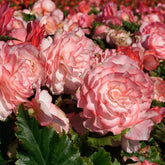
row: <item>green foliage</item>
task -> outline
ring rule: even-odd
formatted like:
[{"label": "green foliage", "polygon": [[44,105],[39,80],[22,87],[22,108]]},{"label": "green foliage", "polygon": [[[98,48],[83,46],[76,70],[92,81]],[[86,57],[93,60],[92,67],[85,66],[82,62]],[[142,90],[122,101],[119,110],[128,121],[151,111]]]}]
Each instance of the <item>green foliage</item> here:
[{"label": "green foliage", "polygon": [[63,10],[64,17],[66,17],[68,14],[68,10]]},{"label": "green foliage", "polygon": [[115,160],[112,164],[113,165],[121,165],[119,161],[116,159]]},{"label": "green foliage", "polygon": [[92,7],[88,14],[91,15],[89,14],[94,14],[96,15],[101,12],[99,11],[94,7]]},{"label": "green foliage", "polygon": [[119,142],[121,141],[121,137],[125,134],[126,134],[126,132],[130,129],[126,129],[124,130],[120,133],[122,134],[109,136],[97,138],[93,137],[88,137],[88,142],[90,146],[98,148],[98,147],[103,146],[109,145],[110,146],[115,142]]},{"label": "green foliage", "polygon": [[152,107],[158,106],[161,107],[165,107],[165,102],[161,102],[154,99],[151,104]]},{"label": "green foliage", "polygon": [[22,13],[23,17],[23,18],[26,22],[35,20],[36,18],[36,16],[32,14],[30,14]]},{"label": "green foliage", "polygon": [[123,22],[122,20],[123,26],[126,31],[131,31],[129,32],[134,33],[135,31],[139,31],[140,25],[136,24],[132,22],[128,22],[123,20]]},{"label": "green foliage", "polygon": [[4,160],[1,154],[1,151],[0,153],[0,164],[4,164]]},{"label": "green foliage", "polygon": [[116,25],[109,23],[109,25],[111,29],[120,30],[124,30],[123,26],[117,25]]},{"label": "green foliage", "polygon": [[165,80],[165,61],[160,60],[159,62],[159,66],[158,66],[156,70],[155,68],[155,70],[150,72],[150,76],[153,76],[163,78],[161,79]]},{"label": "green foliage", "polygon": [[102,40],[98,39],[94,39],[94,43],[98,45],[101,49],[105,50],[106,49],[105,46],[105,42]]},{"label": "green foliage", "polygon": [[165,143],[165,127],[163,123],[156,124],[156,122],[154,126],[154,127],[151,133],[151,136],[160,141],[164,143]]},{"label": "green foliage", "polygon": [[110,154],[103,149],[104,148],[99,148],[98,152],[93,153],[90,157],[91,161],[92,159],[93,165],[102,165],[104,161],[104,165],[111,165],[111,159]]},{"label": "green foliage", "polygon": [[21,40],[8,36],[1,36],[0,34],[0,41],[8,42],[6,41],[11,40],[15,40],[19,41]]},{"label": "green foliage", "polygon": [[1,122],[0,120],[0,164],[5,161],[6,162],[11,161],[9,162],[15,161],[16,158],[15,157],[16,155],[15,154],[16,148],[13,149],[13,145],[15,145],[16,144],[15,139],[16,141],[16,137],[15,137],[13,128],[14,126],[14,120],[11,118],[9,117],[5,120],[7,121]]},{"label": "green foliage", "polygon": [[133,153],[129,154],[131,153],[127,153],[123,151],[122,152],[122,156],[127,156],[125,157],[129,158],[133,156],[136,156],[139,160],[141,162],[145,161],[143,160],[148,160],[148,161],[153,163],[157,163],[161,165],[165,165],[165,163],[162,158],[160,153],[161,151],[158,145],[154,139],[152,138],[151,138],[147,141],[142,141],[140,142],[141,146],[140,150],[136,151],[138,152]]},{"label": "green foliage", "polygon": [[38,122],[34,117],[29,118],[27,110],[26,112],[22,106],[18,109],[17,121],[16,123],[18,127],[18,131],[16,135],[22,143],[17,155],[18,159],[16,163],[18,165],[70,165],[68,164],[77,165],[82,165],[84,164],[80,156],[78,149],[73,146],[71,141],[67,135],[63,132],[62,135],[57,134],[52,128],[45,127],[41,127]]}]

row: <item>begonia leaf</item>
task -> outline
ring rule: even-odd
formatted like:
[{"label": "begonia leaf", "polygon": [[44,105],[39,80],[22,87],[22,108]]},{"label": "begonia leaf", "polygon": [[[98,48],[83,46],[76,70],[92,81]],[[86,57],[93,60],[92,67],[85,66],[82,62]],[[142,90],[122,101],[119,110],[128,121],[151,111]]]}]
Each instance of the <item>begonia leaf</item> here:
[{"label": "begonia leaf", "polygon": [[149,160],[147,161],[153,162],[153,160],[160,160],[160,154],[156,148],[157,147],[151,146],[149,150],[149,155],[148,153],[149,157],[147,160]]},{"label": "begonia leaf", "polygon": [[36,19],[36,16],[32,14],[30,14],[22,13],[23,17],[23,18],[26,22],[31,21]]},{"label": "begonia leaf", "polygon": [[94,165],[91,159],[87,157],[86,157],[83,159],[85,163],[85,165]]},{"label": "begonia leaf", "polygon": [[140,25],[136,24],[132,22],[128,22],[123,20],[122,22],[123,24],[124,29],[127,31],[129,31],[133,33],[133,32],[138,31],[139,31]]},{"label": "begonia leaf", "polygon": [[3,164],[4,162],[4,160],[0,152],[0,164]]},{"label": "begonia leaf", "polygon": [[121,165],[119,161],[116,159],[115,160],[112,164],[113,165]]},{"label": "begonia leaf", "polygon": [[11,40],[15,40],[20,41],[20,40],[13,37],[7,36],[6,35],[4,36],[0,35],[0,41],[8,42],[6,41]]},{"label": "begonia leaf", "polygon": [[109,145],[110,146],[116,144],[116,142],[120,142],[123,135],[127,133],[126,132],[130,129],[128,128],[124,129],[121,133],[122,134],[112,136],[108,136],[99,138],[92,137],[88,137],[88,141],[89,145],[93,146],[91,147],[96,147],[97,149],[97,147]]},{"label": "begonia leaf", "polygon": [[18,110],[17,120],[16,124],[18,127],[18,131],[16,135],[21,142],[21,146],[19,150],[17,155],[18,159],[16,163],[18,165],[70,165],[68,164],[77,165],[82,165],[84,164],[80,156],[78,149],[74,147],[71,141],[67,135],[63,132],[62,135],[57,134],[53,129],[54,128],[46,127],[42,127],[34,117],[29,118],[31,117],[28,116],[28,112],[24,110],[25,109],[21,106]]},{"label": "begonia leaf", "polygon": [[107,152],[102,148],[100,148],[98,152],[94,152],[90,157],[90,158],[92,161],[94,165],[102,165],[104,162],[104,165],[111,165],[111,157],[109,153]]},{"label": "begonia leaf", "polygon": [[156,124],[156,122],[153,131],[152,129],[151,136],[152,136],[156,139],[164,143],[165,143],[165,127],[163,123]]}]

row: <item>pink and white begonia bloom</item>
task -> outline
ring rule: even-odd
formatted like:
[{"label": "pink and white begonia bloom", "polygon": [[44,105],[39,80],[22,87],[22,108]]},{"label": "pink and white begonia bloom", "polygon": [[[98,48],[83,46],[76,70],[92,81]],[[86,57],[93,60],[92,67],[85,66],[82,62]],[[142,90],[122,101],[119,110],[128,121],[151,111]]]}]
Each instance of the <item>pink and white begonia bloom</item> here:
[{"label": "pink and white begonia bloom", "polygon": [[49,47],[48,49],[43,52],[43,55],[46,59],[46,69],[48,77],[48,81],[47,84],[50,88],[52,92],[56,94],[67,93],[71,93],[73,94],[78,87],[82,84],[82,80],[81,76],[94,65],[95,61],[95,50],[96,46],[93,41],[87,38],[81,30],[78,31],[67,32],[63,32],[60,34],[56,34],[54,41]]},{"label": "pink and white begonia bloom", "polygon": [[141,35],[142,33],[142,37],[144,35],[148,35],[154,33],[160,32],[164,32],[165,24],[158,22],[146,23],[145,21],[145,23],[141,25],[140,30],[139,28]]},{"label": "pink and white begonia bloom", "polygon": [[19,39],[17,40],[12,40],[8,41],[9,45],[15,45],[25,42],[27,34],[27,30],[24,28],[19,28],[15,29],[8,35],[14,38]]},{"label": "pink and white begonia bloom", "polygon": [[49,16],[51,13],[52,12],[56,9],[56,7],[55,2],[54,2],[50,0],[38,0],[38,1],[34,3],[32,10],[32,14],[33,12],[37,17],[41,17],[45,15]]},{"label": "pink and white begonia bloom", "polygon": [[78,7],[77,8],[78,12],[84,13],[88,14],[90,10],[90,6],[89,3],[88,3],[85,1],[80,1]]},{"label": "pink and white begonia bloom", "polygon": [[42,41],[42,39],[45,37],[44,24],[41,28],[38,21],[32,21],[28,23],[27,27],[27,31],[26,42],[29,42],[39,50],[40,50],[40,45]]},{"label": "pink and white begonia bloom", "polygon": [[132,10],[128,7],[126,7],[122,5],[120,6],[120,10],[118,10],[117,15],[120,19],[125,21],[132,22],[137,22],[138,19],[137,16],[134,15]]},{"label": "pink and white begonia bloom", "polygon": [[58,23],[55,18],[56,17],[50,16],[43,16],[40,21],[40,26],[43,27],[41,26],[45,25],[44,28],[47,34],[49,35],[53,35],[56,31],[58,27]]},{"label": "pink and white begonia bloom", "polygon": [[10,5],[10,3],[8,2],[5,3],[0,6],[0,35],[7,35],[8,30],[7,26],[10,22],[13,16],[14,11],[13,8],[9,7]]},{"label": "pink and white begonia bloom", "polygon": [[92,38],[97,39],[105,39],[107,34],[108,33],[110,28],[108,26],[104,25],[100,25],[96,27],[93,35]]},{"label": "pink and white begonia bloom", "polygon": [[132,44],[132,39],[129,32],[128,32],[124,30],[120,30],[110,29],[107,34],[106,37],[106,42],[110,44],[111,45],[124,46],[128,46]]},{"label": "pink and white begonia bloom", "polygon": [[151,79],[154,84],[154,99],[158,101],[165,102],[165,82],[162,78],[158,77],[151,77]]},{"label": "pink and white begonia bloom", "polygon": [[84,122],[84,126],[89,129],[93,132],[97,132],[104,135],[109,132],[113,132],[115,135],[120,134],[122,130],[126,128],[130,128],[142,121],[147,119],[147,115],[144,115],[148,109],[149,109],[154,96],[154,92],[153,85],[148,75],[141,71],[136,62],[126,56],[122,55],[120,56],[113,56],[108,59],[91,70],[87,72],[86,76],[85,76],[83,85],[79,89],[76,94],[78,102],[78,107],[83,108],[83,116],[86,120]]},{"label": "pink and white begonia bloom", "polygon": [[42,126],[51,125],[52,125],[55,130],[59,133],[61,133],[63,129],[64,130],[65,130],[67,134],[69,130],[69,121],[64,112],[54,104],[52,102],[52,98],[50,94],[46,90],[42,90],[41,92],[36,94],[35,98],[31,99],[33,100],[27,104],[29,108],[32,108],[37,119],[40,123]]},{"label": "pink and white begonia bloom", "polygon": [[0,116],[0,120],[5,120],[10,112],[15,111],[21,103],[23,103],[27,101],[26,99],[34,94],[33,93],[32,83],[29,78],[28,72],[30,72],[29,68],[26,67],[25,60],[24,60],[17,58],[16,54],[10,52],[10,49],[7,44],[1,41],[0,44],[0,74],[0,86],[1,104],[0,102],[1,107]]},{"label": "pink and white begonia bloom", "polygon": [[43,16],[40,20],[40,26],[42,27],[44,24],[44,28],[48,35],[54,35],[54,34],[58,28],[60,25],[61,27],[61,24],[63,20],[64,16],[63,12],[59,9],[55,9],[57,10],[54,10],[50,16]]},{"label": "pink and white begonia bloom", "polygon": [[73,15],[69,14],[65,19],[62,24],[62,26],[65,32],[66,31],[71,31],[77,28],[78,27],[82,28],[84,32],[88,34],[89,33],[89,29],[87,28],[91,27],[92,23],[94,20],[94,18],[92,14],[90,15],[89,15],[85,13],[81,13],[79,12]]},{"label": "pink and white begonia bloom", "polygon": [[165,118],[165,107],[160,107],[157,106],[153,107],[149,110],[155,112],[159,115],[154,115],[152,118],[152,120],[156,122],[156,123],[160,123],[163,118],[164,116]]},{"label": "pink and white begonia bloom", "polygon": [[163,23],[164,22],[164,18],[163,15],[162,15],[159,13],[151,13],[153,14],[149,14],[144,16],[142,14],[142,21],[141,19],[142,24],[144,22],[152,23],[153,22],[159,22]]},{"label": "pink and white begonia bloom", "polygon": [[160,32],[156,32],[158,33],[151,33],[148,38],[147,37],[146,44],[148,49],[153,50],[156,52],[156,56],[160,59],[161,59],[165,60],[165,31],[164,33]]}]

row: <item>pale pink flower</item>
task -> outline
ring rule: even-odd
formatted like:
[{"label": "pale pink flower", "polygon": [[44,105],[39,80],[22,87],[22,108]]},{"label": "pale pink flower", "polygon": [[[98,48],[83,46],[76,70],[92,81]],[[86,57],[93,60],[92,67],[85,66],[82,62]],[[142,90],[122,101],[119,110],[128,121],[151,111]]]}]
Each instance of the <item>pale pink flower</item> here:
[{"label": "pale pink flower", "polygon": [[138,158],[134,156],[133,156],[128,159],[132,159],[133,161],[137,161],[137,163],[136,163],[131,164],[133,163],[129,164],[127,165],[159,165],[157,163],[153,163],[148,161],[149,160],[145,160],[142,162],[140,162]]},{"label": "pale pink flower", "polygon": [[148,35],[154,33],[161,32],[159,33],[164,32],[165,24],[158,22],[146,23],[145,21],[145,23],[141,25],[140,30],[141,35],[142,33],[142,37],[144,35]]},{"label": "pale pink flower", "polygon": [[31,96],[33,95],[33,91],[32,84],[30,81],[28,76],[29,68],[25,67],[24,60],[18,59],[16,55],[10,52],[10,49],[6,43],[2,42],[0,42],[0,68],[1,72],[0,77],[0,86],[1,104],[0,102],[1,108],[0,119],[4,121],[11,112],[16,110],[20,104],[27,101],[26,99]]},{"label": "pale pink flower", "polygon": [[132,44],[132,39],[129,32],[128,32],[124,30],[120,30],[110,29],[106,36],[106,42],[110,44],[111,45],[124,46],[128,46]]},{"label": "pale pink flower", "polygon": [[158,101],[165,102],[165,82],[162,78],[158,77],[151,77],[151,79],[154,84],[154,99]]},{"label": "pale pink flower", "polygon": [[90,5],[91,6],[99,7],[101,2],[101,0],[88,0],[88,2]]},{"label": "pale pink flower", "polygon": [[159,62],[155,52],[151,50],[148,50],[144,52],[143,63],[144,64],[142,64],[145,69],[149,71],[153,70],[157,68],[158,65],[159,67]]},{"label": "pale pink flower", "polygon": [[117,9],[117,4],[116,4],[113,2],[109,2],[103,6],[103,8],[102,12],[97,15],[97,17],[96,21],[102,22],[103,23],[108,26],[109,26],[109,23],[117,25],[122,25],[122,23],[121,18],[118,17],[117,12],[118,12]]},{"label": "pale pink flower", "polygon": [[78,7],[77,8],[78,12],[84,13],[88,14],[90,10],[90,6],[89,3],[88,3],[85,1],[80,1]]},{"label": "pale pink flower", "polygon": [[7,25],[9,24],[13,16],[14,11],[13,8],[9,7],[10,6],[9,2],[7,2],[3,4],[0,6],[0,35],[6,35],[8,31]]},{"label": "pale pink flower", "polygon": [[54,41],[47,50],[44,51],[43,55],[45,56],[46,60],[46,68],[49,81],[48,80],[48,85],[55,94],[59,94],[64,92],[69,93],[74,93],[76,89],[80,86],[82,82],[82,78],[81,77],[95,62],[94,60],[95,56],[95,50],[96,46],[93,42],[93,41],[85,37],[84,33],[80,30],[76,32],[74,31],[68,33],[66,32],[60,34],[56,34]]},{"label": "pale pink flower", "polygon": [[153,22],[159,22],[163,23],[164,22],[164,18],[163,15],[162,15],[159,13],[153,13],[143,16],[142,14],[142,21],[141,19],[142,24],[144,22],[152,23]]},{"label": "pale pink flower", "polygon": [[153,107],[149,110],[157,113],[157,115],[153,116],[152,119],[154,121],[157,123],[160,123],[163,118],[164,116],[165,118],[165,107],[160,107],[157,106]]},{"label": "pale pink flower", "polygon": [[37,17],[41,17],[45,15],[49,16],[51,13],[52,12],[56,9],[56,7],[55,2],[54,2],[50,0],[40,0],[36,2],[35,2],[33,6],[32,11]]},{"label": "pale pink flower", "polygon": [[52,16],[43,16],[40,21],[40,26],[43,27],[41,26],[45,25],[44,28],[47,34],[49,35],[53,35],[56,31],[58,27],[58,23],[54,17]]},{"label": "pale pink flower", "polygon": [[117,16],[122,20],[132,22],[137,22],[138,19],[137,16],[134,15],[132,10],[127,7],[122,6],[122,8],[117,12]]},{"label": "pale pink flower", "polygon": [[53,41],[52,37],[48,36],[49,37],[45,38],[42,39],[40,47],[41,47],[40,50],[41,48],[41,52],[45,50],[51,45]]},{"label": "pale pink flower", "polygon": [[45,33],[44,28],[44,26],[40,27],[39,22],[35,21],[31,21],[33,22],[29,22],[27,26],[27,33],[28,33],[26,37],[26,42],[29,42],[34,46],[40,50],[40,45],[42,41],[42,40],[45,36],[44,31]]},{"label": "pale pink flower", "polygon": [[139,165],[159,165],[157,163],[153,163],[146,160]]},{"label": "pale pink flower", "polygon": [[92,38],[97,39],[105,39],[107,34],[108,33],[110,28],[108,26],[104,25],[100,25],[96,27],[94,31],[94,33],[92,37]]},{"label": "pale pink flower", "polygon": [[161,59],[165,60],[165,33],[159,32],[155,32],[157,33],[151,33],[149,37],[147,38],[146,43],[148,49],[153,50],[156,52],[156,56],[160,59]]},{"label": "pale pink flower", "polygon": [[53,35],[55,33],[59,26],[61,26],[62,21],[64,17],[64,16],[63,12],[59,9],[55,9],[57,10],[54,10],[50,16],[43,16],[40,20],[40,26],[42,27],[44,24],[44,28],[47,34],[49,35]]},{"label": "pale pink flower", "polygon": [[27,77],[33,88],[39,88],[42,83],[43,85],[45,81],[44,60],[44,59],[40,57],[39,50],[38,52],[37,48],[30,44],[26,43],[27,44],[23,44],[16,46],[12,47],[11,52],[11,53],[16,55],[18,61],[19,60],[20,60],[24,62],[23,65],[26,69],[27,70],[26,73]]},{"label": "pale pink flower", "polygon": [[53,16],[54,16],[56,20],[58,23],[58,24],[63,21],[64,17],[64,15],[62,11],[63,10],[57,9],[55,10],[51,13],[52,15]]},{"label": "pale pink flower", "polygon": [[130,129],[122,138],[122,146],[123,150],[124,150],[129,153],[135,152],[139,150],[140,149],[140,145],[139,141],[146,140],[148,140],[149,139],[152,128],[154,125],[154,120],[157,124],[158,123],[162,120],[165,115],[165,108],[163,107],[159,108],[158,106],[147,110],[146,112],[140,114],[139,116],[142,120],[137,123],[138,124],[133,125]]},{"label": "pale pink flower", "polygon": [[19,28],[15,29],[8,35],[14,38],[15,38],[19,40],[10,40],[8,43],[11,45],[15,45],[25,42],[27,34],[27,30],[24,28]]},{"label": "pale pink flower", "polygon": [[92,23],[94,20],[94,19],[93,15],[89,15],[85,13],[81,13],[79,12],[73,15],[68,15],[62,24],[63,27],[65,31],[71,31],[77,29],[79,27],[83,29],[85,33],[89,34],[87,33],[89,33],[89,29],[87,28],[92,27]]},{"label": "pale pink flower", "polygon": [[103,10],[103,18],[105,19],[109,19],[110,16],[117,16],[117,4],[113,2],[108,2],[108,3],[104,5]]},{"label": "pale pink flower", "polygon": [[76,96],[78,100],[78,107],[83,108],[83,117],[87,120],[84,122],[84,126],[94,132],[97,132],[101,134],[105,134],[112,131],[115,135],[120,134],[122,130],[126,128],[130,128],[147,118],[144,114],[146,113],[150,106],[152,101],[154,92],[152,83],[148,75],[141,71],[137,64],[127,56],[122,55],[120,56],[113,56],[109,58],[104,62],[97,66],[92,70],[88,71],[84,79],[84,83],[78,91]]},{"label": "pale pink flower", "polygon": [[55,130],[59,133],[62,133],[62,130],[65,130],[67,134],[69,130],[69,121],[66,116],[64,112],[54,104],[52,102],[52,98],[50,94],[46,90],[42,90],[41,92],[36,94],[35,98],[31,99],[33,100],[27,104],[28,107],[33,109],[36,117],[39,121],[42,126],[51,125],[52,125]]}]

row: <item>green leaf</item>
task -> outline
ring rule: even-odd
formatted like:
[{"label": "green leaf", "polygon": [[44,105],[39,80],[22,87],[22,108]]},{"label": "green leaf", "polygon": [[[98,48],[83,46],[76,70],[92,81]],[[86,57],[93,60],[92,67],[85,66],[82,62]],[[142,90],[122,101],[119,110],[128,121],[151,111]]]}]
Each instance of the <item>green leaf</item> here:
[{"label": "green leaf", "polygon": [[7,42],[9,40],[15,40],[19,41],[21,40],[8,36],[1,36],[0,34],[0,41],[4,41]]},{"label": "green leaf", "polygon": [[90,157],[91,161],[92,159],[93,165],[103,165],[101,164],[107,165],[111,165],[111,158],[109,153],[107,152],[102,148],[100,148],[98,152],[93,153]]},{"label": "green leaf", "polygon": [[0,152],[0,164],[3,164],[4,162],[4,160]]},{"label": "green leaf", "polygon": [[163,123],[158,123],[160,124],[155,123],[154,128],[151,133],[151,136],[160,141],[164,143],[165,143],[165,127]]},{"label": "green leaf", "polygon": [[53,128],[43,127],[41,127],[37,120],[33,117],[29,118],[28,113],[28,112],[24,110],[23,106],[20,106],[18,110],[17,120],[16,124],[18,127],[18,131],[16,135],[22,143],[21,148],[18,152],[17,156],[18,158],[17,162],[15,163],[18,165],[70,165],[68,164],[77,165],[82,165],[84,164],[80,156],[80,154],[78,150],[73,145],[71,141],[67,135],[63,132],[61,136],[54,131]]},{"label": "green leaf", "polygon": [[98,45],[101,49],[105,50],[106,49],[105,46],[104,41],[99,39],[94,39],[94,43]]},{"label": "green leaf", "polygon": [[161,79],[165,80],[165,61],[161,60],[159,60],[159,67],[158,65],[157,69],[154,70],[149,72],[150,76],[153,76],[163,78]]},{"label": "green leaf", "polygon": [[109,23],[109,25],[111,29],[120,30],[124,30],[123,26],[117,25],[115,25],[111,23]]},{"label": "green leaf", "polygon": [[86,165],[94,165],[91,159],[87,157],[86,156],[83,160],[85,164]]},{"label": "green leaf", "polygon": [[35,20],[36,18],[36,16],[32,14],[30,14],[22,13],[24,21],[28,22],[29,21]]},{"label": "green leaf", "polygon": [[114,165],[121,165],[119,161],[115,158],[115,161],[111,164]]},{"label": "green leaf", "polygon": [[139,31],[140,25],[136,24],[132,22],[128,22],[123,20],[122,22],[123,24],[124,29],[127,31],[129,31],[133,33],[136,31]]},{"label": "green leaf", "polygon": [[151,162],[152,162],[156,160],[160,160],[160,154],[157,150],[156,148],[157,147],[151,146],[149,150],[149,158],[147,160]]},{"label": "green leaf", "polygon": [[126,134],[126,132],[130,129],[128,128],[127,128],[120,133],[122,134],[117,135],[102,137],[98,138],[92,137],[88,137],[88,141],[89,145],[96,148],[102,146],[109,145],[109,146],[113,144],[115,142],[119,142],[121,141],[121,137],[125,134]]},{"label": "green leaf", "polygon": [[68,10],[63,10],[64,17],[66,17],[68,14]]},{"label": "green leaf", "polygon": [[92,7],[88,14],[90,15],[93,14],[97,15],[97,14],[101,12],[99,11],[94,7]]}]

